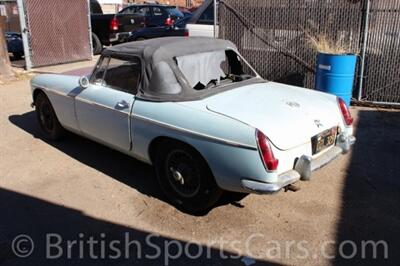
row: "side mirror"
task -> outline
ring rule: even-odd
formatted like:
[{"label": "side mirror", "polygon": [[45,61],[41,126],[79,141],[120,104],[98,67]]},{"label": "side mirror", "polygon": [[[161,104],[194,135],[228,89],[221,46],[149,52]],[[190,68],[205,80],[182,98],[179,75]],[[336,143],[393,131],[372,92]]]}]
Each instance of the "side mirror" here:
[{"label": "side mirror", "polygon": [[88,87],[89,85],[89,80],[86,76],[82,76],[81,78],[80,76],[79,83],[80,87],[84,89]]}]

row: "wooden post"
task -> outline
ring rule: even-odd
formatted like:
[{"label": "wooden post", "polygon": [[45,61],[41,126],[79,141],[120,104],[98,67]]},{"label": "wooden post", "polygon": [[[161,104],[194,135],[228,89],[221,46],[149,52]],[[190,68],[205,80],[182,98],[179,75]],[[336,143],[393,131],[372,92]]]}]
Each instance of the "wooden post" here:
[{"label": "wooden post", "polygon": [[5,40],[6,17],[2,16],[0,16],[0,79],[7,80],[13,79],[14,75],[12,71],[11,65],[8,53],[6,39]]}]

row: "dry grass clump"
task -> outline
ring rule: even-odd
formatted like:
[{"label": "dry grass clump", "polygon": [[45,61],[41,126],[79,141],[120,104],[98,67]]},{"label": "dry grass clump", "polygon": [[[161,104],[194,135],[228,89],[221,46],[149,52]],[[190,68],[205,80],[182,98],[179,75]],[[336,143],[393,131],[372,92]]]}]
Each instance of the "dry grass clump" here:
[{"label": "dry grass clump", "polygon": [[328,39],[326,35],[320,34],[313,36],[307,32],[306,34],[308,43],[312,46],[311,47],[321,53],[332,54],[346,54],[350,52],[350,48],[345,45],[342,37],[335,41]]},{"label": "dry grass clump", "polygon": [[327,29],[332,28],[332,21],[328,19],[327,24],[321,27],[319,24],[314,21],[309,19],[306,22],[305,28],[301,27],[301,28],[304,33],[307,42],[310,46],[312,48],[318,52],[322,53],[331,54],[341,55],[346,54],[357,54],[358,52],[351,46],[352,40],[352,36],[351,32],[345,31],[341,31],[334,33]]}]

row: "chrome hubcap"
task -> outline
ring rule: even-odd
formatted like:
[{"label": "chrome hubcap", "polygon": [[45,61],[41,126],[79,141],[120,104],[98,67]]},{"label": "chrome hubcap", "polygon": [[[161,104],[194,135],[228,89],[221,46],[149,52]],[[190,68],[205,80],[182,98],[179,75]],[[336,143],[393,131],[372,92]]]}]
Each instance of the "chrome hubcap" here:
[{"label": "chrome hubcap", "polygon": [[176,181],[180,183],[182,185],[184,185],[184,179],[182,175],[179,171],[175,170],[171,167],[170,170],[175,180]]}]

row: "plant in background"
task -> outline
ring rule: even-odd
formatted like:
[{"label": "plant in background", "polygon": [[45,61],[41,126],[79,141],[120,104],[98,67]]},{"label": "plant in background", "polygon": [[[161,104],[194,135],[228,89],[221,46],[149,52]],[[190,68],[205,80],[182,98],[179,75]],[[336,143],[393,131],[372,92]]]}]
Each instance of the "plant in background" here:
[{"label": "plant in background", "polygon": [[337,32],[337,34],[329,36],[326,29],[321,31],[324,33],[320,33],[321,29],[312,21],[310,20],[306,22],[308,26],[307,29],[302,28],[306,38],[306,42],[315,50],[319,53],[332,54],[338,55],[345,54],[356,54],[359,52],[352,48],[352,43],[351,39],[352,35],[351,32],[341,31],[343,32]]},{"label": "plant in background", "polygon": [[344,40],[343,35],[339,37],[336,41],[328,38],[325,34],[321,34],[314,36],[307,33],[306,32],[307,41],[311,47],[320,53],[333,54],[345,54],[350,53],[349,50],[351,50],[347,46],[343,40]]}]

